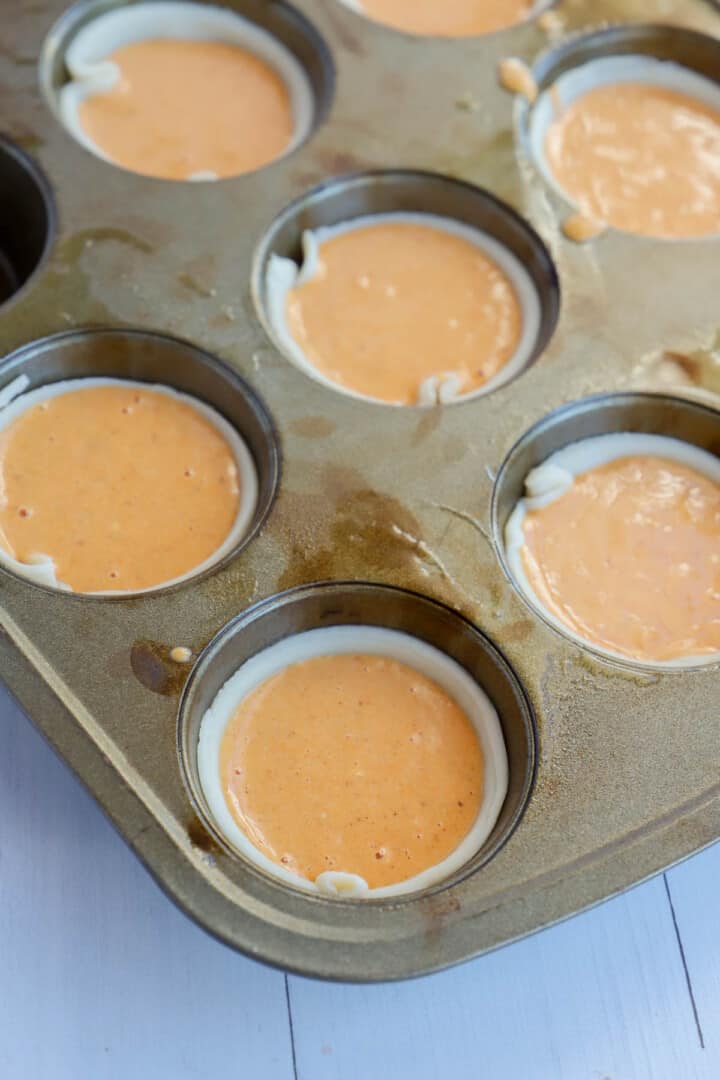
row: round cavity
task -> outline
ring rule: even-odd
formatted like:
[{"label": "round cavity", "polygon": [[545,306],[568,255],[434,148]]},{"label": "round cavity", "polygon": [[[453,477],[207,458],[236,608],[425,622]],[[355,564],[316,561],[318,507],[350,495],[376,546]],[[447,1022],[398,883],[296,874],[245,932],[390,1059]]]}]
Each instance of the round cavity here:
[{"label": "round cavity", "polygon": [[[198,810],[222,844],[244,860],[248,872],[261,872],[281,888],[300,889],[310,896],[369,900],[410,896],[450,885],[480,867],[497,851],[517,825],[529,797],[535,769],[535,733],[532,715],[523,691],[503,658],[486,638],[466,620],[429,598],[389,587],[352,583],[334,583],[302,587],[262,602],[235,619],[209,645],[193,671],[180,706],[179,741],[187,782]],[[238,826],[226,803],[218,777],[219,750],[228,720],[238,703],[267,678],[295,663],[314,657],[359,654],[392,658],[433,680],[461,707],[475,727],[485,760],[486,782],[480,812],[464,842],[441,864],[396,885],[370,889],[352,873],[323,873],[314,884],[262,855]]]},{"label": "round cavity", "polygon": [[255,171],[292,152],[307,139],[328,109],[334,79],[330,55],[318,34],[299,12],[281,3],[270,5],[248,0],[229,7],[178,0],[154,0],[111,8],[100,1],[73,6],[53,27],[44,45],[40,79],[53,110],[71,135],[90,152],[111,163],[137,173],[162,179],[210,181]]},{"label": "round cavity", "polygon": [[2,199],[3,213],[0,223],[0,306],[18,294],[45,262],[54,239],[56,220],[54,199],[47,179],[33,160],[8,139],[0,136],[0,195]]},{"label": "round cavity", "polygon": [[[220,830],[241,853],[288,884],[332,895],[385,897],[405,894],[436,884],[464,865],[479,849],[491,831],[507,793],[507,760],[498,716],[486,695],[463,668],[441,651],[408,634],[377,627],[345,626],[315,629],[284,639],[244,663],[222,688],[203,718],[198,741],[198,770],[205,797]],[[430,681],[410,685],[415,712],[419,712],[421,699],[439,686],[447,697],[433,694],[433,706],[446,705],[449,700],[459,707],[472,726],[483,756],[482,798],[475,818],[456,846],[438,862],[391,884],[370,887],[356,865],[325,870],[312,880],[277,863],[265,854],[239,825],[222,790],[221,767],[223,741],[234,714],[255,690],[269,693],[268,680],[293,666],[317,658],[334,660],[347,655],[359,658],[378,657],[404,666],[379,675],[387,687],[387,678],[413,679],[408,669]],[[345,682],[345,669],[338,675],[338,689],[345,703],[334,707],[351,717],[353,688]],[[362,692],[371,700],[363,701],[373,712],[377,707],[368,684],[373,677],[366,664]],[[450,804],[440,799],[437,807],[428,807],[446,821]],[[410,843],[417,821],[412,819],[399,842]],[[400,749],[396,740],[384,748],[386,761]],[[443,739],[447,742],[458,735],[457,726],[444,730]],[[374,858],[380,862],[388,853],[381,845]],[[453,795],[466,797],[466,781]],[[394,782],[395,794],[401,780],[402,766]],[[304,814],[299,798],[294,804],[297,814]],[[385,827],[378,826],[379,838],[385,840]],[[464,754],[469,757],[471,750],[464,739]],[[378,778],[367,783],[376,791]],[[436,775],[445,767],[438,760]],[[367,725],[368,709],[361,710]],[[360,803],[354,803],[353,814],[359,811]],[[389,809],[381,808],[387,818],[391,816]],[[310,747],[320,754],[322,745]],[[423,742],[421,734],[410,735]],[[300,757],[294,764],[304,767]],[[432,827],[427,819],[422,828]]]},{"label": "round cavity", "polygon": [[711,161],[714,146],[720,146],[720,42],[690,30],[656,26],[628,26],[597,32],[574,39],[545,54],[532,69],[539,91],[535,103],[520,102],[520,132],[530,155],[547,184],[590,222],[661,239],[688,239],[720,233],[720,208]]},{"label": "round cavity", "polygon": [[345,7],[385,27],[414,36],[448,38],[474,37],[511,29],[538,16],[552,4],[553,0],[484,0],[454,0],[440,4],[433,0],[339,0]]},{"label": "round cavity", "polygon": [[[256,255],[253,279],[255,302],[266,329],[285,356],[308,376],[327,387],[360,400],[387,405],[408,404],[367,392],[368,385],[356,390],[349,380],[344,384],[314,364],[288,325],[288,300],[317,279],[318,253],[324,243],[364,233],[378,225],[422,226],[476,247],[500,282],[500,287],[513,295],[519,314],[519,331],[511,353],[484,383],[469,393],[462,393],[458,374],[439,360],[437,374],[417,380],[417,405],[466,401],[488,393],[516,377],[541,354],[553,333],[559,313],[559,284],[552,260],[541,240],[516,213],[486,192],[462,182],[433,174],[409,171],[368,173],[335,181],[315,189],[288,207],[271,227]],[[375,303],[377,288],[362,273],[356,283],[359,297],[370,296]],[[394,286],[390,282],[379,302],[392,302]],[[456,320],[448,320],[448,356],[451,346]]]},{"label": "round cavity", "polygon": [[[180,340],[141,331],[99,330],[59,334],[23,347],[6,360],[0,382],[0,432],[30,409],[84,388],[119,388],[124,395],[134,388],[146,392],[142,398],[154,401],[157,395],[169,398],[175,412],[190,405],[194,422],[214,427],[224,456],[233,462],[240,493],[229,530],[214,551],[191,569],[148,586],[131,589],[115,588],[84,590],[82,594],[114,597],[136,593],[155,592],[200,576],[224,564],[254,537],[268,514],[279,480],[279,453],[272,424],[262,404],[240,378],[217,359]],[[34,555],[22,562],[0,547],[0,567],[41,586],[72,592],[58,575],[51,555]],[[32,516],[32,511],[20,506],[20,517]]]},{"label": "round cavity", "polygon": [[[702,475],[713,484],[720,484],[720,413],[694,402],[653,394],[616,394],[596,396],[564,407],[546,417],[527,432],[511,450],[500,468],[494,489],[492,511],[494,539],[503,568],[522,598],[547,624],[584,649],[623,665],[657,671],[687,670],[719,663],[720,653],[680,656],[665,660],[636,659],[575,631],[551,609],[532,586],[521,555],[525,540],[523,525],[526,512],[546,508],[571,488],[575,475],[630,457],[664,459]],[[676,483],[673,477],[661,479],[664,487]],[[593,582],[599,592],[603,584],[596,574]]]}]

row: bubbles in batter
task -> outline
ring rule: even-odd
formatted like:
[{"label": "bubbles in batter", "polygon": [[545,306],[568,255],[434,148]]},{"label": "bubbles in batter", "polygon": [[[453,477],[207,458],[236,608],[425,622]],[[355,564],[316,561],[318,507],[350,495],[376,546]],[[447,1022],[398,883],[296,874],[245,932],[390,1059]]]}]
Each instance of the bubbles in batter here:
[{"label": "bubbles in batter", "polygon": [[572,239],[586,240],[599,233],[603,224],[631,233],[666,239],[696,238],[720,233],[720,88],[714,82],[676,64],[647,57],[600,58],[563,74],[550,89],[541,94],[530,116],[530,140],[534,155],[547,180],[573,203],[578,211],[565,233]]},{"label": "bubbles in batter", "polygon": [[380,628],[345,626],[305,632],[278,643],[246,662],[221,690],[202,721],[198,749],[198,765],[202,787],[218,826],[238,849],[269,872],[296,886],[338,895],[389,895],[416,890],[450,875],[479,849],[495,822],[507,789],[507,762],[497,714],[483,692],[462,668],[436,649],[408,635]]},{"label": "bubbles in batter", "polygon": [[517,374],[528,362],[537,337],[540,316],[538,295],[527,272],[510,252],[490,236],[456,221],[428,214],[393,213],[361,218],[303,234],[303,265],[273,254],[266,277],[267,308],[273,329],[287,356],[314,379],[357,398],[397,405],[426,405],[450,402],[497,387]]},{"label": "bubbles in batter", "polygon": [[61,589],[89,593],[135,592],[176,582],[218,561],[238,543],[250,524],[257,500],[257,476],[250,453],[234,429],[211,407],[166,387],[113,379],[82,379],[52,384],[0,402],[0,563],[36,582]]},{"label": "bubbles in batter", "polygon": [[188,2],[148,2],[107,12],[83,26],[70,43],[64,59],[72,80],[60,92],[60,111],[64,124],[83,145],[99,156],[136,173],[173,180],[212,180],[253,171],[286,154],[307,136],[312,120],[312,93],[306,75],[293,55],[268,33],[227,9]]},{"label": "bubbles in batter", "polygon": [[505,536],[507,557],[519,588],[555,625],[606,654],[655,666],[684,666],[720,660],[720,462],[712,454],[670,437],[627,433],[600,436],[572,444],[553,455],[526,477],[526,494],[508,520]]}]

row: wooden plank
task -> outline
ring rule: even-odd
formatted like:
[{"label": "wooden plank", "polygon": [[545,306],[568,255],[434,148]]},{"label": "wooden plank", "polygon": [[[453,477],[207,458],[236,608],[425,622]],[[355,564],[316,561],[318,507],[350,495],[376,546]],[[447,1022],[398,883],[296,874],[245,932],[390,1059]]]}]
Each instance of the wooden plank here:
[{"label": "wooden plank", "polygon": [[[0,1075],[4,1080],[150,1077],[169,1080],[226,1075],[249,1080],[290,1080],[294,1074],[283,978],[222,948],[196,928],[165,899],[88,798],[0,690],[0,728],[4,736],[0,767]],[[702,1052],[664,880],[660,879],[566,924],[462,968],[418,982],[376,987],[345,987],[289,980],[299,1080],[366,1080],[370,1077],[471,1080],[677,1080],[720,1077],[718,1025],[720,988],[713,920],[720,870],[720,849],[714,849],[667,875],[707,1047]]]},{"label": "wooden plank", "polygon": [[720,1076],[720,937],[718,933],[718,907],[720,903],[720,845],[716,845],[666,873],[668,889],[683,947],[689,986],[695,1003],[698,1025],[710,1060],[716,1062],[715,1077]]},{"label": "wooden plank", "polygon": [[0,688],[0,729],[3,733],[0,777],[0,1076],[5,1080],[84,1080],[126,1080],[137,1077],[168,1080],[233,1076],[256,1080],[292,1080],[294,1075],[284,976],[246,960],[215,942],[174,909],[112,829],[96,807]]},{"label": "wooden plank", "polygon": [[484,1077],[501,1080],[688,1080],[709,1075],[707,1057],[700,1047],[664,883],[661,878],[573,920],[458,969],[412,983],[366,987],[329,986],[292,977],[289,982],[299,1080],[365,1080],[373,1076],[468,1080]]}]

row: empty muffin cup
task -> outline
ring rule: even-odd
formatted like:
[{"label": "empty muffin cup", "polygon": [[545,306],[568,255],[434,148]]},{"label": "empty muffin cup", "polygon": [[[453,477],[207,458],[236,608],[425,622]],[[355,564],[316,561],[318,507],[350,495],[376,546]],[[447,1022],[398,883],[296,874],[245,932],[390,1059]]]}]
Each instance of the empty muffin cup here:
[{"label": "empty muffin cup", "polygon": [[255,260],[255,296],[266,327],[289,360],[317,382],[360,400],[391,405],[430,405],[464,401],[485,394],[511,380],[539,355],[555,327],[559,301],[557,279],[548,253],[537,236],[511,209],[477,188],[445,177],[415,172],[386,172],[349,177],[318,188],[288,208],[273,225]]},{"label": "empty muffin cup", "polygon": [[262,5],[249,0],[238,12],[226,7],[195,3],[190,0],[149,1],[106,9],[102,6],[70,12],[59,21],[46,42],[42,73],[45,89],[62,123],[78,142],[98,157],[134,172],[163,179],[204,181],[252,172],[295,150],[308,136],[327,105],[332,85],[332,66],[322,41],[302,17],[284,4]]},{"label": "empty muffin cup", "polygon": [[[277,452],[268,418],[250,390],[219,362],[184,343],[157,335],[128,331],[89,331],[53,337],[18,350],[6,365],[0,399],[0,460],[4,497],[0,513],[0,566],[44,587],[96,595],[114,595],[152,591],[182,582],[221,564],[247,542],[267,512],[277,481]],[[201,384],[202,399],[192,392]]]},{"label": "empty muffin cup", "polygon": [[0,222],[0,305],[11,299],[25,286],[44,263],[53,242],[55,230],[55,209],[53,196],[47,180],[37,164],[23,151],[8,139],[0,136],[0,196],[4,210]]},{"label": "empty muffin cup", "polygon": [[499,654],[470,624],[429,599],[388,587],[337,583],[300,588],[261,603],[231,624],[211,643],[192,675],[181,707],[180,740],[187,778],[199,808],[221,840],[248,863],[284,885],[317,895],[364,901],[416,894],[451,882],[485,861],[518,821],[531,787],[534,765],[534,729],[524,696]]}]

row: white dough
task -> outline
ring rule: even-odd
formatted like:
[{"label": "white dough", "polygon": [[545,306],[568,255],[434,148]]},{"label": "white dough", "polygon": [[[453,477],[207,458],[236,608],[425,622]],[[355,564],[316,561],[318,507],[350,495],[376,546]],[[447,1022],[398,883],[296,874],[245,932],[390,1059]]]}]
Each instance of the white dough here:
[{"label": "white dough", "polygon": [[[233,427],[215,410],[198,399],[163,385],[124,379],[95,377],[60,381],[23,393],[29,382],[26,376],[21,376],[0,392],[0,432],[32,406],[64,394],[89,387],[115,385],[162,393],[192,406],[214,426],[229,444],[237,464],[240,487],[240,502],[237,516],[230,532],[219,548],[201,564],[180,576],[143,590],[132,590],[128,592],[152,592],[191,578],[214,565],[226,556],[246,533],[256,508],[258,496],[258,479],[253,459],[245,443]],[[69,586],[58,579],[52,557],[42,553],[35,554],[30,563],[21,562],[12,557],[0,545],[0,565],[36,583],[64,591],[73,591]],[[105,590],[87,595],[121,596],[127,593],[122,590]]]},{"label": "white dough", "polygon": [[[378,403],[379,399],[346,388],[326,377],[308,358],[290,333],[286,318],[286,304],[288,293],[295,287],[313,279],[317,275],[319,246],[325,241],[370,225],[396,222],[427,226],[462,238],[474,244],[497,264],[513,285],[520,303],[522,323],[520,339],[515,353],[496,375],[480,388],[464,395],[460,394],[457,374],[439,372],[421,385],[417,405],[424,406],[471,400],[496,389],[516,376],[528,363],[539,334],[541,312],[537,292],[530,276],[517,258],[501,243],[486,233],[454,219],[426,213],[393,212],[360,217],[347,222],[304,232],[302,238],[303,261],[300,267],[291,259],[274,254],[270,256],[265,279],[265,300],[270,325],[283,352],[301,370],[319,383],[356,399]],[[380,402],[398,407],[403,403]]]},{"label": "white dough", "polygon": [[[504,537],[506,557],[517,586],[533,607],[540,609],[545,619],[565,635],[600,653],[628,663],[634,663],[628,656],[600,647],[576,634],[544,606],[534,591],[525,572],[522,556],[525,541],[523,523],[527,512],[543,508],[562,496],[572,485],[576,475],[628,456],[654,456],[671,460],[696,470],[720,484],[720,460],[710,453],[684,441],[666,436],[637,433],[613,433],[577,441],[556,452],[528,474],[525,481],[526,495],[517,503],[506,524]],[[643,666],[659,669],[693,667],[702,664],[713,664],[720,661],[720,653],[696,657],[690,656],[668,661],[636,661]]]},{"label": "white dough", "polygon": [[[245,662],[220,690],[202,719],[198,744],[198,770],[201,785],[210,810],[220,830],[237,850],[268,873],[295,887],[326,894],[372,898],[396,896],[423,889],[444,879],[462,867],[481,847],[491,832],[506,798],[508,779],[508,764],[500,722],[490,700],[464,668],[438,649],[408,634],[379,627],[346,625],[310,630],[281,640]],[[332,871],[321,873],[314,883],[273,862],[254,846],[232,816],[223,793],[220,775],[220,749],[225,730],[238,705],[259,684],[288,666],[314,657],[357,653],[386,656],[411,666],[441,686],[460,706],[476,728],[484,757],[483,798],[479,814],[469,833],[455,850],[442,862],[405,881],[391,886],[369,889],[364,879],[354,874]]]},{"label": "white dough", "polygon": [[690,69],[674,62],[643,55],[607,56],[587,62],[560,75],[551,88],[544,90],[530,110],[528,121],[528,136],[531,155],[548,185],[568,203],[577,206],[558,182],[545,153],[546,136],[551,125],[557,119],[556,102],[566,109],[586,93],[601,86],[630,82],[662,87],[684,93],[707,105],[720,110],[720,85]]},{"label": "white dough", "polygon": [[[80,123],[78,112],[80,104],[89,96],[111,90],[120,77],[119,67],[105,58],[119,48],[142,41],[160,38],[222,42],[243,47],[270,65],[285,81],[290,95],[295,129],[293,137],[285,152],[289,153],[305,140],[311,130],[314,106],[312,89],[303,68],[293,54],[272,35],[248,20],[226,8],[202,5],[182,0],[155,2],[150,2],[121,7],[91,20],[72,38],[65,55],[65,63],[72,80],[61,89],[59,96],[59,113],[64,126],[85,148],[104,160],[113,161],[87,134]],[[213,172],[203,170],[188,177],[192,181],[218,180]]]}]

